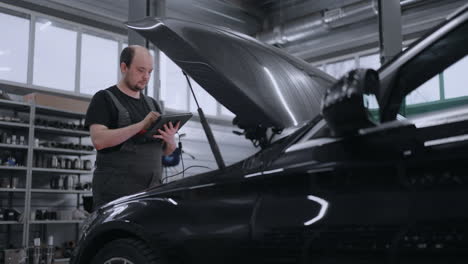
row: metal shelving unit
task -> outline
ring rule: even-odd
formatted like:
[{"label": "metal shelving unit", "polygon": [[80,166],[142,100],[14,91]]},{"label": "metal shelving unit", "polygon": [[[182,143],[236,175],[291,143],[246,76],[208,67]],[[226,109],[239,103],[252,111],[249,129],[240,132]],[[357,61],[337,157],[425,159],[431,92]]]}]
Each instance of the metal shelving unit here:
[{"label": "metal shelving unit", "polygon": [[90,136],[90,133],[86,131],[75,130],[69,129],[65,129],[49,127],[40,126],[36,126],[35,129],[39,132],[43,132],[48,133],[61,135],[66,136],[80,136],[85,137]]},{"label": "metal shelving unit", "polygon": [[[17,171],[17,173],[25,172],[25,181],[26,183],[24,188],[0,188],[0,192],[6,193],[10,198],[14,195],[24,195],[24,204],[23,213],[24,217],[21,222],[17,221],[0,221],[0,225],[23,225],[22,246],[24,247],[29,246],[30,225],[69,224],[75,225],[78,233],[78,225],[84,220],[31,220],[30,216],[33,209],[31,205],[31,198],[33,193],[42,193],[54,195],[77,195],[77,208],[80,204],[80,195],[89,195],[92,191],[84,190],[60,190],[54,189],[32,188],[32,180],[33,176],[43,177],[45,173],[53,175],[60,174],[77,175],[79,180],[81,175],[87,175],[92,174],[92,170],[75,170],[65,169],[37,168],[33,166],[33,155],[37,155],[37,153],[49,153],[61,155],[78,156],[78,157],[96,155],[96,151],[89,151],[57,148],[39,147],[34,145],[37,134],[42,135],[58,135],[66,137],[77,137],[81,145],[83,137],[89,137],[90,133],[87,131],[41,126],[36,126],[35,121],[37,114],[46,116],[47,118],[52,117],[77,120],[82,123],[84,117],[84,113],[79,113],[52,108],[50,107],[38,106],[33,103],[26,103],[4,100],[0,99],[0,108],[14,111],[14,117],[18,117],[17,112],[28,114],[29,118],[26,123],[7,120],[0,118],[0,127],[9,130],[17,130],[27,134],[27,139],[28,145],[20,145],[0,143],[0,149],[21,150],[27,152],[27,160],[25,159],[26,166],[4,166],[0,165],[0,171]],[[66,262],[68,259],[62,259]]]},{"label": "metal shelving unit", "polygon": [[34,147],[34,149],[35,151],[50,152],[61,154],[80,155],[96,155],[96,151],[91,151],[75,150],[59,148],[55,148],[39,147]]},{"label": "metal shelving unit", "polygon": [[28,222],[31,224],[79,224],[83,222],[85,220],[32,220]]},{"label": "metal shelving unit", "polygon": [[22,222],[16,221],[0,221],[0,225],[12,225],[23,224]]},{"label": "metal shelving unit", "polygon": [[29,112],[30,106],[30,104],[21,102],[17,102],[8,100],[0,99],[0,107],[5,108],[13,109],[13,110],[21,112]]},{"label": "metal shelving unit", "polygon": [[71,258],[63,258],[59,259],[54,259],[54,263],[69,263],[70,259]]},{"label": "metal shelving unit", "polygon": [[1,121],[0,122],[0,127],[5,127],[9,128],[7,127],[18,128],[29,128],[29,125],[27,124],[15,122]]},{"label": "metal shelving unit", "polygon": [[4,165],[0,166],[0,170],[15,170],[26,171],[27,169],[27,167],[25,166],[2,166]]},{"label": "metal shelving unit", "polygon": [[9,149],[28,149],[28,146],[26,145],[22,145],[10,144],[6,144],[0,143],[0,148]]},{"label": "metal shelving unit", "polygon": [[[26,115],[30,115],[31,111],[31,105],[26,103],[16,102],[0,99],[0,108],[7,112],[11,111],[11,113],[0,115],[0,128],[4,131],[12,132],[10,134],[21,135],[25,135],[26,138],[31,131],[31,126],[26,122],[30,116],[26,117]],[[24,202],[24,207],[18,211],[24,211],[26,207],[27,196],[27,192],[26,188],[0,188],[0,193],[7,197],[5,204],[2,200],[2,206],[6,208],[13,208],[13,200],[15,196],[24,197]],[[27,166],[6,166],[2,164],[0,167],[0,173],[3,176],[14,174],[20,176],[26,177],[27,171]],[[24,235],[25,220],[22,221],[0,221],[0,225],[6,226],[7,238],[7,244],[9,238],[15,234],[11,226],[22,226]],[[29,146],[25,145],[8,144],[5,142],[0,144],[0,149],[3,150],[15,151],[19,150],[27,153]],[[28,164],[25,159],[24,164]]]},{"label": "metal shelving unit", "polygon": [[75,174],[92,174],[92,171],[90,170],[75,170],[63,169],[45,168],[39,168],[33,167],[32,170],[34,172],[54,173]]},{"label": "metal shelving unit", "polygon": [[48,193],[67,194],[92,194],[92,192],[91,191],[81,190],[68,190],[50,189],[31,189],[31,192],[36,193]]},{"label": "metal shelving unit", "polygon": [[0,188],[0,192],[25,192],[26,190],[27,189],[21,188]]},{"label": "metal shelving unit", "polygon": [[84,113],[74,112],[70,111],[62,110],[50,107],[44,106],[36,105],[36,113],[39,114],[55,116],[63,117],[68,118],[77,119],[81,118],[86,114]]}]

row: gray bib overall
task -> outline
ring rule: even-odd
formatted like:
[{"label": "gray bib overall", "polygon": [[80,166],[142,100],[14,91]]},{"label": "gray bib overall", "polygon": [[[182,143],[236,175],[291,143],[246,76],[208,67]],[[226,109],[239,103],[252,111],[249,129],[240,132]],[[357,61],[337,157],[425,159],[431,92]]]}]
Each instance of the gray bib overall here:
[{"label": "gray bib overall", "polygon": [[[120,197],[136,193],[153,186],[159,185],[162,172],[161,164],[162,154],[162,142],[158,141],[147,141],[140,144],[135,144],[131,138],[124,142],[124,143],[119,151],[108,153],[98,153],[96,159],[96,168],[93,175],[93,197],[95,209],[104,204]],[[125,127],[132,124],[128,110],[121,104],[112,92],[106,90],[118,110],[118,128]],[[141,94],[151,111],[157,111],[151,98]]]}]

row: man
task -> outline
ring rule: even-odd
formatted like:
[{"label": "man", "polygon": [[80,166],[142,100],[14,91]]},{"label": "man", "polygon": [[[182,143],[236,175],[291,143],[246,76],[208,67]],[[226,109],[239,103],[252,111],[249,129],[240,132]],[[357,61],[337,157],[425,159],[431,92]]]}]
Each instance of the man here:
[{"label": "man", "polygon": [[127,47],[121,52],[120,61],[120,68],[122,77],[118,84],[98,92],[94,95],[87,111],[85,124],[90,130],[92,143],[98,151],[96,159],[96,167],[93,177],[93,196],[95,208],[120,197],[138,192],[152,186],[160,184],[162,171],[161,166],[162,154],[170,155],[176,148],[174,136],[180,125],[174,126],[170,123],[164,126],[164,130],[159,130],[160,135],[153,135],[154,139],[148,139],[143,134],[160,115],[161,111],[159,106],[155,100],[146,96],[141,92],[146,87],[153,69],[153,58],[146,48],[137,45]]}]

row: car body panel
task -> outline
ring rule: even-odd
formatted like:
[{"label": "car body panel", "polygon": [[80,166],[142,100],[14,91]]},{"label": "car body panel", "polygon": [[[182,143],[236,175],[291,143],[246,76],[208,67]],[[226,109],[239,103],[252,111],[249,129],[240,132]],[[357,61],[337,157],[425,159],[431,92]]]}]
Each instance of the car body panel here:
[{"label": "car body panel", "polygon": [[327,87],[332,84],[334,78],[316,69],[307,63],[280,50],[266,45],[246,35],[223,28],[208,26],[182,20],[167,18],[148,18],[139,21],[128,22],[127,26],[141,34],[153,43],[209,93],[237,116],[240,126],[247,127],[262,125],[266,127],[275,127],[280,129],[298,125],[315,117],[320,114],[320,101]]}]

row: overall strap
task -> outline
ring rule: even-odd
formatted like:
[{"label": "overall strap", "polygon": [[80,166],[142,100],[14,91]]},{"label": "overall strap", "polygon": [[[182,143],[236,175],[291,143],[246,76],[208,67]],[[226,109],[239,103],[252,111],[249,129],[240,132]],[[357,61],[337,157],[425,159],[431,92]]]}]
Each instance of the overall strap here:
[{"label": "overall strap", "polygon": [[160,112],[158,113],[162,114],[160,106],[159,106],[155,100],[154,100],[149,96],[147,96],[141,93],[140,95],[144,97],[144,99],[147,104],[147,105],[151,111]]},{"label": "overall strap", "polygon": [[114,104],[118,110],[118,126],[119,128],[127,126],[131,124],[132,123],[131,120],[129,111],[123,106],[112,92],[108,90],[105,90],[112,100]]}]

